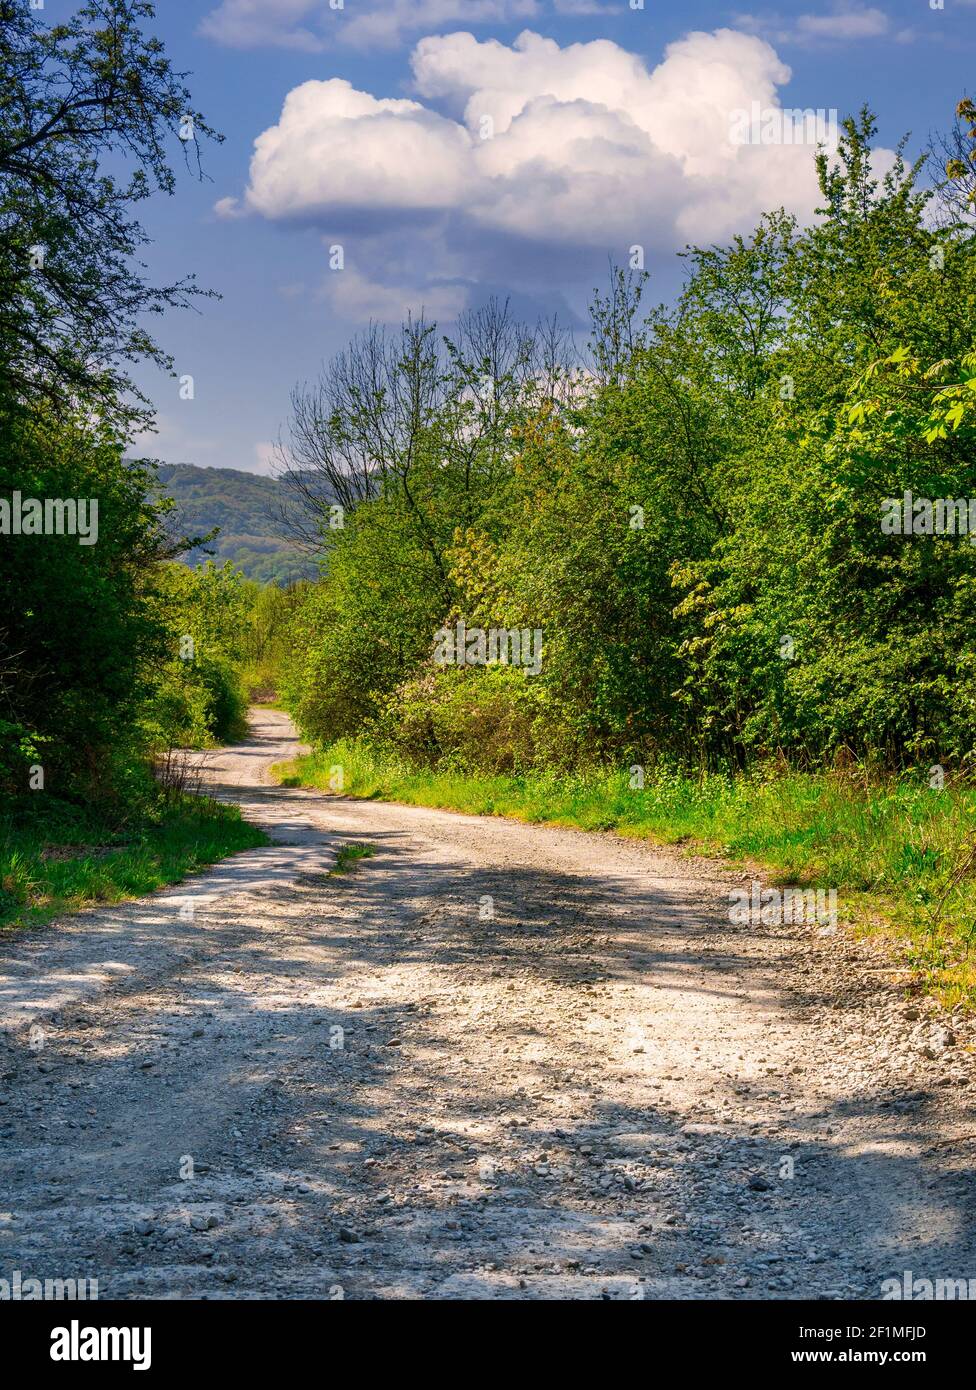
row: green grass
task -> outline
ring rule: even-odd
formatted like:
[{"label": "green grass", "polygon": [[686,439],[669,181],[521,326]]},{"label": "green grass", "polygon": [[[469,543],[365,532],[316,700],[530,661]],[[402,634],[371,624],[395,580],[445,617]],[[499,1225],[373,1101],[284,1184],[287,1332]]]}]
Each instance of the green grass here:
[{"label": "green grass", "polygon": [[976,1006],[976,786],[961,784],[934,790],[918,779],[901,778],[871,782],[862,775],[757,771],[734,777],[718,774],[692,776],[674,771],[648,772],[644,790],[631,788],[628,773],[597,773],[562,777],[547,773],[516,777],[417,771],[360,743],[337,743],[326,750],[273,769],[283,784],[328,788],[335,766],[342,766],[344,794],[573,827],[685,845],[690,853],[714,853],[764,871],[774,883],[837,890],[847,918],[861,930],[890,932],[911,990],[937,993],[945,1003]]},{"label": "green grass", "polygon": [[340,874],[346,871],[361,859],[371,857],[375,854],[375,848],[362,844],[347,844],[340,847],[336,856],[336,862],[330,874]]},{"label": "green grass", "polygon": [[241,819],[238,809],[201,798],[182,797],[131,814],[124,824],[114,824],[52,800],[0,820],[0,931],[39,925],[53,916],[98,903],[110,903],[144,895],[202,869],[232,853],[267,843],[264,833]]}]

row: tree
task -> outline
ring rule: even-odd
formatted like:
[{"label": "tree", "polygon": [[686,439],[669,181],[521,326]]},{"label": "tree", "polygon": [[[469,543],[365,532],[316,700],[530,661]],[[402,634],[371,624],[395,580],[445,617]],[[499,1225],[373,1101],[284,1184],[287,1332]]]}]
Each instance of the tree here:
[{"label": "tree", "polygon": [[399,496],[421,542],[446,584],[441,554],[456,525],[469,522],[508,464],[512,425],[528,398],[552,397],[567,377],[570,347],[555,325],[541,325],[533,332],[513,318],[507,303],[493,301],[461,316],[453,336],[438,338],[436,323],[410,317],[394,335],[374,324],[327,364],[315,384],[302,384],[293,391],[289,440],[278,447],[279,473],[295,504],[283,518],[294,536],[319,552],[330,542],[330,509],[337,503],[346,513],[388,491]]},{"label": "tree", "polygon": [[[423,425],[371,475],[378,485],[359,500],[303,615],[304,662],[293,670],[287,696],[308,730],[320,740],[365,731],[410,758],[473,771],[641,763],[660,758],[738,767],[776,754],[807,765],[848,750],[892,765],[963,761],[973,753],[975,655],[969,626],[976,587],[976,549],[962,532],[894,533],[881,524],[894,498],[965,499],[976,496],[975,363],[976,261],[971,222],[932,219],[932,193],[901,154],[879,175],[871,112],[846,121],[836,157],[816,156],[823,206],[806,228],[779,209],[729,245],[688,248],[686,284],[674,305],[637,317],[643,283],[617,273],[593,305],[593,340],[583,391],[517,389],[501,370],[499,429],[486,428],[467,368],[483,359],[460,351],[442,366],[430,345]],[[470,627],[541,629],[543,657],[540,671],[440,667],[432,658],[434,630],[459,618]],[[363,460],[381,458],[368,431],[361,442]],[[411,400],[410,371],[395,388]],[[493,388],[479,385],[481,402],[495,399]]]},{"label": "tree", "polygon": [[28,794],[28,767],[35,762],[44,769],[44,792],[81,803],[125,800],[133,769],[144,751],[138,725],[154,672],[165,653],[165,632],[154,611],[150,593],[153,568],[165,545],[158,508],[146,500],[143,472],[124,463],[120,447],[108,430],[83,429],[45,413],[20,411],[0,434],[0,496],[8,500],[16,489],[26,498],[94,499],[98,507],[97,544],[81,544],[73,534],[3,534],[0,547],[0,796]]},{"label": "tree", "polygon": [[46,29],[28,0],[0,0],[0,394],[60,410],[66,401],[123,428],[147,415],[145,400],[133,388],[124,365],[144,357],[165,366],[172,365],[142,325],[143,316],[188,303],[199,293],[192,276],[170,285],[150,286],[136,257],[148,239],[131,210],[154,191],[173,193],[175,179],[166,148],[175,139],[199,177],[199,139],[218,137],[194,106],[181,74],[174,72],[159,40],[145,35],[142,26],[154,17],[154,6],[141,0],[89,0],[66,22]]},{"label": "tree", "polygon": [[35,761],[44,771],[44,790],[56,798],[126,807],[147,791],[145,713],[157,670],[169,654],[166,629],[152,591],[158,563],[174,552],[161,524],[165,506],[147,496],[147,473],[124,459],[128,433],[149,414],[125,372],[135,358],[168,361],[141,325],[142,316],[190,301],[193,281],[153,288],[136,258],[146,239],[132,208],[153,191],[173,192],[175,177],[167,161],[166,143],[180,136],[187,163],[199,137],[213,134],[157,41],[142,32],[154,9],[140,0],[87,0],[69,21],[46,29],[28,0],[0,0],[0,496],[9,517],[14,492],[38,505],[99,507],[98,541],[82,545],[73,534],[21,533],[7,524],[0,550],[0,796],[27,793],[27,768]]}]

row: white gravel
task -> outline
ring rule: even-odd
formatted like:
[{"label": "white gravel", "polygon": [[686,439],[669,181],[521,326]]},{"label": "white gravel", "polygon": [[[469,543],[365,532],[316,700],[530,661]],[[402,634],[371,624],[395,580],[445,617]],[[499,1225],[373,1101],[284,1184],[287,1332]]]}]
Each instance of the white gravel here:
[{"label": "white gravel", "polygon": [[[272,831],[276,844],[236,856],[185,885],[121,907],[89,911],[3,944],[0,969],[0,1277],[96,1277],[103,1297],[656,1298],[879,1298],[885,1277],[976,1278],[972,1160],[976,1147],[972,1029],[906,997],[884,948],[804,926],[730,926],[727,898],[742,872],[620,838],[270,787],[265,769],[298,747],[286,715],[256,710],[250,741],[205,759],[212,784]],[[338,846],[367,843],[376,855],[329,877]]]}]

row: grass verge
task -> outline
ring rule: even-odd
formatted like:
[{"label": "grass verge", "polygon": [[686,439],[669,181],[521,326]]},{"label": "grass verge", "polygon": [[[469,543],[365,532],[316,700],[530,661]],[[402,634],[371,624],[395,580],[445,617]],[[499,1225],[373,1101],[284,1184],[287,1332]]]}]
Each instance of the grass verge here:
[{"label": "grass verge", "polygon": [[888,932],[910,976],[910,991],[935,993],[946,1005],[976,1006],[976,790],[966,783],[933,789],[926,782],[905,777],[872,782],[862,772],[828,773],[756,772],[735,776],[648,771],[644,788],[632,788],[630,774],[609,772],[569,776],[535,774],[524,777],[472,775],[442,771],[418,771],[363,744],[346,741],[271,770],[283,784],[337,790],[339,767],[343,794],[591,830],[611,830],[624,835],[686,845],[689,852],[712,853],[764,870],[773,883],[837,890],[845,916],[861,930]]},{"label": "grass verge", "polygon": [[203,798],[184,796],[161,801],[156,805],[133,815],[122,825],[108,823],[86,812],[52,801],[0,820],[0,931],[39,924],[56,915],[99,903],[111,903],[144,895],[198,871],[235,852],[268,843],[263,832],[243,820],[238,809]]}]

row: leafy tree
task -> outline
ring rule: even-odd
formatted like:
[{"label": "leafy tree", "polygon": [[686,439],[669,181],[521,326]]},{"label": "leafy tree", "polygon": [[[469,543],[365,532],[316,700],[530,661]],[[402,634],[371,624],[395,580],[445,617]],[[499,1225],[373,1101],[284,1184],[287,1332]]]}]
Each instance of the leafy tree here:
[{"label": "leafy tree", "polygon": [[193,283],[150,287],[136,256],[146,238],[132,211],[152,190],[171,192],[175,183],[165,150],[170,138],[196,160],[196,138],[212,134],[157,40],[143,31],[154,10],[140,0],[88,0],[66,22],[47,28],[27,0],[0,0],[0,501],[12,514],[16,496],[43,503],[82,501],[98,509],[98,538],[83,546],[75,534],[19,534],[9,525],[0,539],[0,797],[19,798],[41,791],[33,765],[43,769],[43,790],[56,800],[107,806],[121,811],[149,793],[146,711],[169,643],[154,585],[159,565],[174,553],[164,529],[165,505],[147,497],[145,470],[124,458],[129,432],[147,414],[127,375],[127,364],[138,358],[167,361],[142,326],[143,316],[189,300]]},{"label": "leafy tree", "polygon": [[[361,431],[355,447],[368,488],[352,500],[351,527],[328,550],[327,571],[303,611],[304,661],[293,669],[287,695],[308,730],[322,741],[364,730],[416,760],[500,771],[679,758],[704,764],[741,765],[773,756],[807,765],[854,753],[893,765],[965,761],[974,754],[974,650],[969,624],[976,581],[976,549],[965,534],[897,535],[881,525],[895,499],[976,497],[974,416],[976,288],[972,218],[932,216],[933,191],[901,154],[879,175],[870,111],[845,122],[836,158],[816,155],[823,207],[807,228],[778,210],[728,245],[688,248],[686,285],[674,306],[643,311],[644,282],[617,272],[595,301],[589,363],[540,391],[501,372],[506,408],[498,433],[480,431],[471,354],[450,350],[443,366],[428,335],[407,338],[425,353],[427,391],[418,391],[411,353],[388,359],[401,399],[426,402],[399,438],[410,467],[380,465],[379,434]],[[439,670],[430,661],[434,629],[462,618],[469,626],[541,628],[544,660],[539,675],[502,669]],[[351,416],[317,411],[331,429]]]},{"label": "leafy tree", "polygon": [[109,432],[71,426],[41,413],[7,413],[0,431],[0,497],[93,499],[98,505],[97,543],[83,546],[73,534],[5,534],[0,539],[0,719],[6,727],[5,752],[0,764],[0,795],[20,796],[29,791],[28,767],[35,763],[44,768],[43,792],[77,802],[124,800],[143,748],[138,730],[141,709],[150,689],[149,673],[163,654],[164,633],[152,606],[150,585],[153,568],[165,549],[160,512],[146,500],[142,471],[124,464],[120,447]]},{"label": "leafy tree", "polygon": [[170,363],[144,328],[144,317],[187,302],[198,292],[192,276],[170,285],[151,287],[137,258],[147,238],[132,212],[153,191],[173,192],[175,182],[166,147],[174,142],[199,175],[199,139],[217,136],[194,106],[181,74],[174,72],[159,40],[143,33],[155,9],[143,0],[89,0],[66,22],[46,28],[28,0],[0,0],[0,393],[57,408],[66,400],[124,427],[145,412],[146,402],[135,392],[124,365],[144,357],[166,366]]},{"label": "leafy tree", "polygon": [[153,592],[156,615],[165,634],[165,656],[152,673],[153,693],[145,716],[152,742],[166,746],[193,745],[232,741],[244,735],[246,705],[242,671],[249,654],[249,637],[258,588],[229,564],[219,567],[209,563],[196,571],[175,562],[157,566],[153,575]]}]

